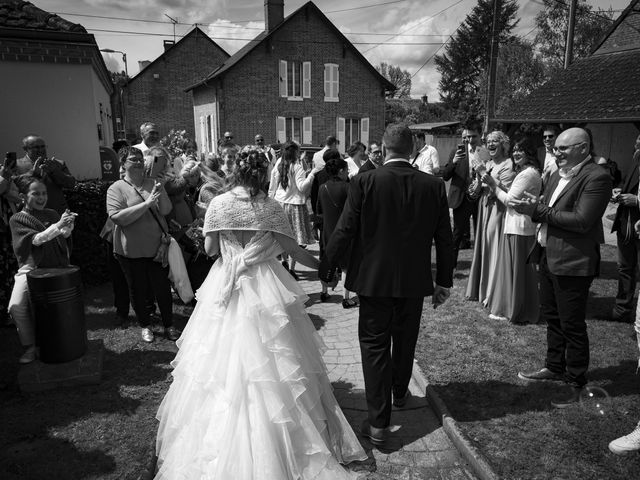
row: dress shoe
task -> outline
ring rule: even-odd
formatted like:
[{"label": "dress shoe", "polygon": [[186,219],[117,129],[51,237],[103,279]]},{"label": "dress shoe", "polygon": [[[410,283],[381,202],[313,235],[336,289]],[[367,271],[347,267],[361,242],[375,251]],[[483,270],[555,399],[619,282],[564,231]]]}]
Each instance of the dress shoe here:
[{"label": "dress shoe", "polygon": [[171,341],[175,341],[180,337],[181,333],[180,331],[173,326],[172,326],[165,328],[164,332],[165,338]]},{"label": "dress shoe", "polygon": [[564,374],[557,373],[551,372],[548,368],[544,367],[544,368],[538,370],[526,372],[519,372],[518,375],[519,378],[525,380],[537,380],[560,381],[565,381],[565,377]]},{"label": "dress shoe", "polygon": [[323,292],[320,294],[320,298],[321,302],[327,302],[329,300],[330,296],[327,292]]},{"label": "dress shoe", "polygon": [[609,448],[612,453],[620,455],[625,455],[631,452],[638,451],[640,450],[640,421],[632,432],[627,435],[621,437],[614,440],[609,443]]},{"label": "dress shoe", "polygon": [[154,334],[152,330],[148,328],[142,328],[141,332],[141,336],[142,340],[148,343],[150,343],[154,341]]},{"label": "dress shoe", "polygon": [[353,299],[343,299],[342,304],[343,308],[346,309],[354,308],[358,306],[359,305],[357,301]]},{"label": "dress shoe", "polygon": [[366,420],[362,423],[361,430],[361,434],[368,439],[374,445],[379,446],[383,445],[386,441],[386,428],[382,428],[374,427],[370,425],[368,420]]},{"label": "dress shoe", "polygon": [[394,394],[393,401],[393,405],[398,408],[403,408],[405,407],[408,400],[411,396],[411,394],[409,390],[407,388],[407,390],[403,396],[397,398]]},{"label": "dress shoe", "polygon": [[570,407],[578,403],[580,398],[580,394],[582,390],[582,387],[571,387],[569,394],[566,393],[562,396],[555,400],[551,401],[551,405],[555,408],[562,409]]},{"label": "dress shoe", "polygon": [[27,364],[31,363],[36,360],[37,356],[37,352],[36,347],[35,345],[30,345],[19,359],[19,363],[22,364]]}]

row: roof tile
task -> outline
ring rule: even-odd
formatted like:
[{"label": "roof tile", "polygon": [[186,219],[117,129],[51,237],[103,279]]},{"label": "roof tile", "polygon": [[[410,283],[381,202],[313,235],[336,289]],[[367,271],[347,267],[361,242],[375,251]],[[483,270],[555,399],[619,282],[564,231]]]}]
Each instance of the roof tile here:
[{"label": "roof tile", "polygon": [[78,33],[87,33],[85,29],[82,25],[70,22],[54,14],[44,11],[28,1],[18,0],[0,0],[0,28],[4,27],[21,28],[25,29],[55,31]]}]

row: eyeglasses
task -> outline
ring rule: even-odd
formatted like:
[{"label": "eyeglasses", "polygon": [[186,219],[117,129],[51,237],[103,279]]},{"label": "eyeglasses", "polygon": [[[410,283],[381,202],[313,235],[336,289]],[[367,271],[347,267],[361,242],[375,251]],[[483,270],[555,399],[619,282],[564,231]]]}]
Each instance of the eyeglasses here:
[{"label": "eyeglasses", "polygon": [[555,135],[543,135],[543,139],[551,139],[555,138]]},{"label": "eyeglasses", "polygon": [[372,156],[373,155],[379,155],[383,153],[379,150],[377,150],[375,151],[370,152]]},{"label": "eyeglasses", "polygon": [[225,139],[232,139],[235,137],[231,136],[225,136]]},{"label": "eyeglasses", "polygon": [[562,152],[566,152],[569,148],[580,145],[581,145],[587,142],[583,142],[585,141],[569,145],[563,146],[555,146],[553,147],[553,151]]},{"label": "eyeglasses", "polygon": [[144,163],[144,158],[140,156],[129,156],[131,157],[127,157],[125,161],[132,163]]},{"label": "eyeglasses", "polygon": [[255,142],[264,142],[264,139],[260,138],[255,140],[257,141]]}]

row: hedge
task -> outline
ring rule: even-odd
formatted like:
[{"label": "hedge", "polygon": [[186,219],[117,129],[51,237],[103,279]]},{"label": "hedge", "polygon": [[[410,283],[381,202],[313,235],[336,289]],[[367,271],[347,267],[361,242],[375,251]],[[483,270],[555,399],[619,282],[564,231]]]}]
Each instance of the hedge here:
[{"label": "hedge", "polygon": [[107,218],[106,207],[106,191],[113,182],[94,179],[90,180],[78,181],[73,189],[65,190],[65,194],[70,210],[78,214],[75,221],[75,227],[73,233],[73,248],[71,258],[71,263],[80,267],[83,281],[86,285],[97,285],[102,284],[110,280],[107,264],[106,251],[106,245],[99,235]]}]

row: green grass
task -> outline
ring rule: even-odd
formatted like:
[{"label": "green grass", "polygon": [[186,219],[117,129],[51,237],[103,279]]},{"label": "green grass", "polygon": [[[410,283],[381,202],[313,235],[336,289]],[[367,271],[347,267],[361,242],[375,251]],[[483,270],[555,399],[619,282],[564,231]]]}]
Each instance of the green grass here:
[{"label": "green grass", "polygon": [[562,411],[554,410],[549,401],[567,388],[553,383],[527,383],[517,378],[517,371],[542,367],[546,350],[546,327],[542,325],[519,326],[489,319],[488,314],[477,302],[465,301],[464,296],[471,254],[470,250],[461,252],[461,270],[456,272],[451,298],[444,306],[436,310],[425,309],[416,356],[424,373],[470,440],[487,459],[499,476],[506,479],[615,479],[626,480],[640,478],[640,455],[634,454],[624,457],[611,454],[607,447],[609,441],[631,431],[640,418],[640,377],[636,376],[638,349],[635,338],[631,338],[633,326],[608,321],[617,287],[615,247],[602,246],[603,259],[601,276],[592,285],[587,314],[591,353],[589,383],[604,388],[611,398],[612,406],[604,416],[593,414],[579,405]]},{"label": "green grass", "polygon": [[[85,300],[89,338],[103,338],[105,345],[103,380],[99,385],[83,387],[55,389],[39,393],[20,393],[17,383],[18,359],[21,351],[15,330],[7,328],[0,329],[0,461],[0,476],[3,480],[88,479],[138,479],[150,463],[157,426],[155,413],[170,383],[170,362],[175,356],[176,346],[159,335],[153,344],[145,344],[139,340],[139,328],[133,327],[124,330],[116,326],[109,303],[111,298],[110,285],[88,289]],[[185,307],[173,306],[179,328],[185,324],[190,310]]]}]

